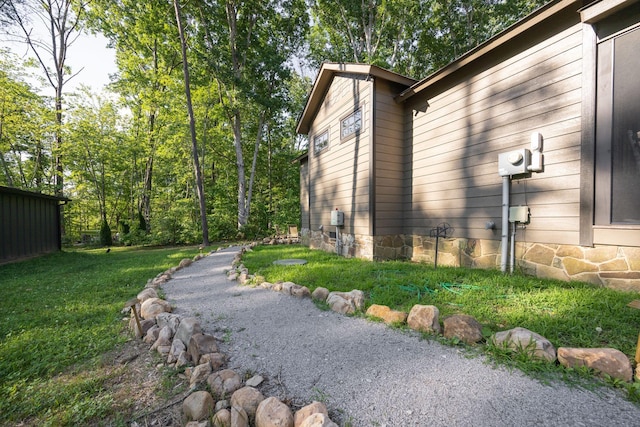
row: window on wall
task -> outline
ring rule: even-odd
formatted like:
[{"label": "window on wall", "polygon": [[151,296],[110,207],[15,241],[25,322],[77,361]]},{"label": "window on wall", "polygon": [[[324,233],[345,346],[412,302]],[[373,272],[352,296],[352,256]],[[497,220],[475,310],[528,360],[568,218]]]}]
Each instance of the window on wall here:
[{"label": "window on wall", "polygon": [[640,44],[640,28],[635,27],[626,31],[618,32],[598,43],[597,52],[597,72],[596,149],[595,167],[596,173],[595,191],[596,193],[595,225],[618,225],[631,224],[640,225],[640,56],[637,51]]},{"label": "window on wall", "polygon": [[314,153],[317,154],[324,150],[328,147],[329,139],[329,134],[328,129],[327,129],[314,137],[313,142],[314,149]]},{"label": "window on wall", "polygon": [[348,116],[341,120],[341,139],[345,139],[352,135],[357,133],[361,130],[362,126],[362,113],[360,108]]}]

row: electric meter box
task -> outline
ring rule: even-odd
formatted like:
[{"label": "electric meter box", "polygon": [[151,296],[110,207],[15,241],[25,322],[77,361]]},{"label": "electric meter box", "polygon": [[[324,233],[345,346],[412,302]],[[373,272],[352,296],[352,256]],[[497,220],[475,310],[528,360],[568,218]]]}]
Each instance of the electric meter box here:
[{"label": "electric meter box", "polygon": [[531,152],[527,149],[521,149],[499,154],[498,163],[500,176],[507,176],[525,174],[529,172],[528,167],[531,163]]},{"label": "electric meter box", "polygon": [[344,212],[337,210],[332,210],[331,213],[330,224],[333,226],[344,226]]},{"label": "electric meter box", "polygon": [[509,208],[509,222],[528,223],[529,221],[529,206],[513,206]]}]

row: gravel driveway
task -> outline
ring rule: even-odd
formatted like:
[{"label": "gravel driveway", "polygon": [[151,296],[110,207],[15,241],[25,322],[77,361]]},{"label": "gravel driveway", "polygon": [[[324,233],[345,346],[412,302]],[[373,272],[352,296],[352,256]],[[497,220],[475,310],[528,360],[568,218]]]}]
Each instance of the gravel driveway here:
[{"label": "gravel driveway", "polygon": [[308,299],[300,299],[264,289],[243,287],[227,280],[225,273],[240,248],[229,248],[213,254],[176,273],[163,287],[167,299],[175,308],[177,314],[198,317],[205,331],[219,337],[221,351],[229,357],[228,366],[241,374],[259,374],[267,379],[260,388],[265,395],[288,400],[294,409],[315,400],[325,402],[334,421],[343,426],[640,426],[640,407],[626,401],[622,395],[609,389],[593,392],[570,388],[563,383],[544,385],[517,372],[489,366],[482,357],[471,357],[462,350],[422,339],[415,333],[390,329],[383,324],[320,310]]}]

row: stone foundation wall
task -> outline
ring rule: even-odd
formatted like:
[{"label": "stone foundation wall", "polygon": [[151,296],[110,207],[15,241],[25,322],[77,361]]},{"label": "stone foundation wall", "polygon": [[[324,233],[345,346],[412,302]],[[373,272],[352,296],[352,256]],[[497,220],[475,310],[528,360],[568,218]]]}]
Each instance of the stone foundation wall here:
[{"label": "stone foundation wall", "polygon": [[[515,270],[533,276],[567,281],[576,280],[625,291],[640,291],[640,247],[626,247],[604,246],[588,247],[520,242],[515,243]],[[379,260],[403,259],[431,264],[435,262],[435,238],[417,235],[357,236],[342,233],[340,237],[341,248],[339,252],[343,256]],[[458,238],[440,239],[438,247],[438,266],[460,266],[474,268],[499,269],[501,264],[501,241]],[[302,243],[312,248],[336,253],[336,239],[321,231],[311,231],[306,229],[302,231]]]}]

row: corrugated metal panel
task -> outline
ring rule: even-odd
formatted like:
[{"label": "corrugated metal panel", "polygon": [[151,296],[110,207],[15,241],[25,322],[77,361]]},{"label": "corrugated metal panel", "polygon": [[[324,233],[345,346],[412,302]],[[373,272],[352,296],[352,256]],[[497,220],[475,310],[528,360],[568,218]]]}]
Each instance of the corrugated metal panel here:
[{"label": "corrugated metal panel", "polygon": [[0,186],[0,264],[11,261],[57,251],[61,249],[61,232],[59,208],[60,203],[68,199],[39,194]]}]

